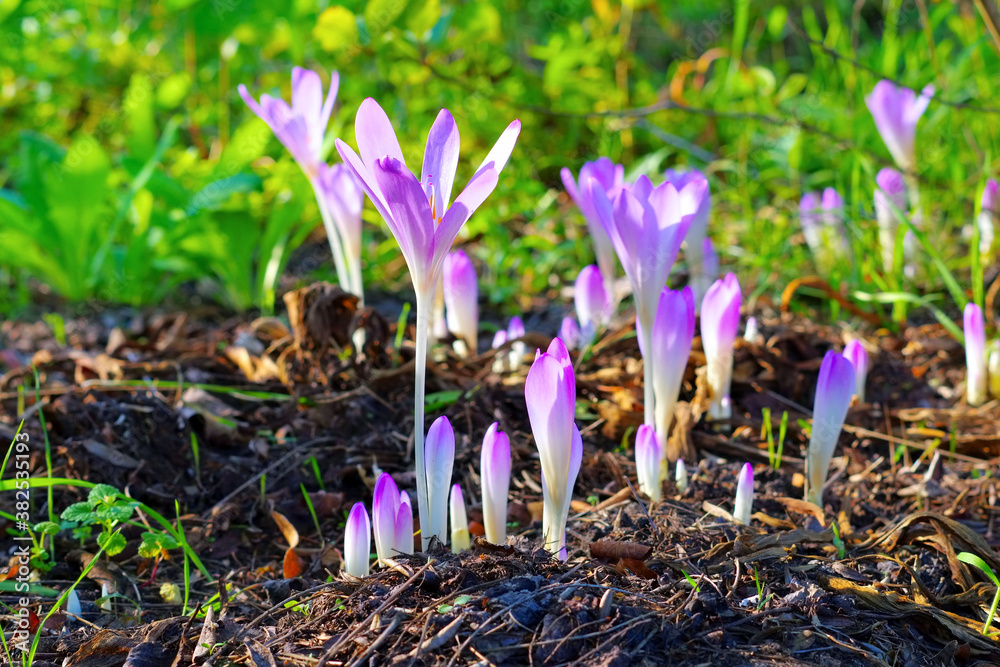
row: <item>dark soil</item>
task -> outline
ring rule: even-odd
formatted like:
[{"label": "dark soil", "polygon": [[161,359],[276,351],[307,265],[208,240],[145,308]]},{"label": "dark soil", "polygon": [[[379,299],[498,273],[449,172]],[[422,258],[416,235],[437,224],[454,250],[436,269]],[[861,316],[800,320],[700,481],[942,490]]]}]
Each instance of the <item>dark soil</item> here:
[{"label": "dark soil", "polygon": [[[162,601],[160,585],[171,581],[184,589],[184,560],[179,549],[158,564],[137,554],[141,529],[126,529],[129,547],[80,582],[81,618],[56,614],[44,625],[36,664],[161,666],[188,665],[201,644],[213,649],[194,663],[266,665],[854,665],[983,665],[1000,663],[1000,642],[980,633],[995,590],[982,573],[957,561],[957,552],[972,551],[1000,573],[996,463],[1000,454],[999,403],[968,410],[961,399],[964,351],[936,324],[876,336],[866,404],[853,406],[832,467],[823,526],[801,500],[805,432],[821,358],[827,349],[844,346],[840,330],[797,317],[759,312],[762,340],[737,343],[733,421],[719,425],[696,420],[702,408],[695,369],[704,362],[696,340],[674,439],[694,473],[684,496],[668,483],[664,501],[651,506],[635,497],[630,428],[641,423],[641,364],[630,324],[609,332],[577,370],[585,453],[569,527],[569,559],[558,563],[539,550],[539,467],[523,400],[525,365],[511,373],[493,373],[493,351],[468,360],[441,353],[429,366],[428,392],[440,400],[427,419],[447,413],[460,437],[454,473],[466,492],[470,518],[477,522],[479,442],[493,420],[510,435],[514,459],[508,547],[477,541],[471,551],[417,553],[358,581],[339,572],[345,513],[355,501],[370,503],[375,468],[391,472],[401,486],[412,490],[412,347],[396,350],[394,326],[334,288],[318,285],[290,295],[289,328],[276,319],[228,320],[171,313],[67,321],[65,344],[58,344],[47,324],[5,322],[0,332],[0,438],[10,442],[22,418],[31,442],[31,474],[109,484],[179,523],[213,579],[191,568],[191,605],[216,603],[211,618],[183,616],[181,605]],[[61,591],[69,587],[98,546],[62,532],[55,541],[55,564],[38,582]],[[757,496],[753,526],[737,527],[726,518],[740,465],[754,462]],[[775,428],[787,409],[789,426],[780,469],[772,469],[761,434],[762,408],[769,408]],[[87,489],[58,484],[52,497],[55,514],[86,497]],[[32,517],[41,522],[50,514],[45,490],[32,491]],[[344,352],[356,324],[367,331],[363,354]],[[284,516],[301,538],[291,554],[278,522]],[[109,611],[98,605],[103,583],[119,593]],[[31,602],[39,618],[50,610],[51,598]],[[526,347],[545,346],[548,337],[529,332]],[[321,526],[318,534],[304,492]]]}]

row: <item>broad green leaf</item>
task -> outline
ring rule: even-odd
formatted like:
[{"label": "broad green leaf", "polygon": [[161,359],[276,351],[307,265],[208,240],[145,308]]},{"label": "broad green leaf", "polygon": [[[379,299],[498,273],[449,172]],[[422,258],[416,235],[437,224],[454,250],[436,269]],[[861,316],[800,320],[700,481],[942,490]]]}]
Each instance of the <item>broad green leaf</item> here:
[{"label": "broad green leaf", "polygon": [[119,495],[119,491],[115,488],[106,484],[99,484],[92,488],[88,495],[88,502],[95,506],[99,503],[112,504],[116,501]]},{"label": "broad green leaf", "polygon": [[125,537],[119,532],[115,532],[110,534],[106,533],[101,533],[97,539],[98,545],[105,551],[108,556],[114,556],[123,551],[127,544]]},{"label": "broad green leaf", "polygon": [[79,502],[71,505],[64,510],[60,516],[63,520],[80,523],[86,523],[92,521],[94,517],[94,510],[92,504],[85,502]]}]

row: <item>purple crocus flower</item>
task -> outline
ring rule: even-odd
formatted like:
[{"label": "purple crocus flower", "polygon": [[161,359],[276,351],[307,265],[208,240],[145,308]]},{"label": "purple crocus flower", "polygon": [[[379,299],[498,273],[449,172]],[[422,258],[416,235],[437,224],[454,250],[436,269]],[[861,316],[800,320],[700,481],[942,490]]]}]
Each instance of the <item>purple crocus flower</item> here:
[{"label": "purple crocus flower", "polygon": [[395,525],[395,547],[398,552],[402,554],[409,554],[413,552],[414,540],[413,513],[409,497],[406,491],[400,491],[400,503]]},{"label": "purple crocus flower", "polygon": [[882,80],[876,84],[872,92],[865,100],[875,122],[877,128],[885,144],[899,168],[905,172],[913,171],[916,165],[915,146],[916,126],[936,91],[933,85],[926,86],[919,96],[911,89],[897,86],[892,81]]},{"label": "purple crocus flower", "polygon": [[867,352],[859,340],[851,340],[845,347],[843,354],[845,358],[851,361],[855,375],[855,393],[859,403],[865,403],[865,388],[869,365],[869,360]]},{"label": "purple crocus flower", "polygon": [[[360,155],[338,138],[336,147],[343,160],[352,169],[399,244],[410,272],[416,293],[417,331],[415,363],[414,434],[416,460],[418,507],[422,527],[430,525],[428,502],[429,487],[425,478],[424,445],[424,424],[427,342],[435,290],[442,275],[444,259],[460,229],[496,186],[499,174],[509,158],[520,130],[520,122],[515,120],[506,129],[455,201],[449,205],[459,153],[459,135],[454,119],[446,109],[440,112],[429,132],[420,181],[406,166],[402,151],[387,115],[373,99],[368,98],[361,104],[357,113],[355,129]],[[424,534],[423,542],[425,549],[430,535]],[[444,526],[438,526],[443,537]]]},{"label": "purple crocus flower", "polygon": [[644,493],[654,502],[658,502],[662,498],[660,481],[661,473],[661,462],[664,456],[663,448],[655,430],[651,425],[643,424],[637,429],[635,444],[635,454],[638,483],[640,492]]},{"label": "purple crocus flower", "polygon": [[830,349],[826,354],[822,362],[818,379],[813,410],[813,419],[807,458],[808,482],[806,499],[822,508],[822,493],[829,466],[855,390],[855,381],[853,364],[844,356]]},{"label": "purple crocus flower", "polygon": [[712,392],[712,399],[709,408],[709,418],[714,419],[727,419],[731,417],[730,387],[732,378],[733,358],[733,348],[739,327],[741,300],[741,292],[739,284],[734,274],[730,273],[710,287],[702,303],[701,323],[702,343],[706,357],[707,369],[707,380]]},{"label": "purple crocus flower", "polygon": [[982,310],[975,303],[968,303],[964,311],[964,330],[967,367],[966,397],[967,403],[971,406],[980,406],[987,400],[987,363],[985,325]]},{"label": "purple crocus flower", "polygon": [[369,575],[369,557],[371,545],[371,527],[368,514],[362,502],[354,505],[349,514],[346,524],[344,542],[344,568],[347,574],[357,577],[363,577]]},{"label": "purple crocus flower", "polygon": [[895,241],[902,214],[906,210],[907,194],[905,180],[902,173],[892,168],[883,168],[876,176],[877,187],[874,193],[874,203],[878,227],[884,270],[888,273],[892,273],[894,266]]},{"label": "purple crocus flower", "polygon": [[292,73],[291,107],[283,100],[265,94],[261,96],[259,105],[249,93],[245,85],[240,84],[238,88],[241,97],[254,113],[266,123],[311,180],[316,178],[321,160],[321,151],[325,133],[336,99],[339,83],[338,72],[332,72],[330,86],[325,101],[323,97],[323,88],[319,75],[314,71],[294,66]]},{"label": "purple crocus flower", "polygon": [[581,333],[581,347],[585,347],[591,343],[598,329],[608,322],[609,316],[610,304],[601,272],[597,265],[590,265],[583,268],[576,279],[574,291],[574,300]]},{"label": "purple crocus flower", "polygon": [[714,280],[718,269],[716,264],[715,271],[709,271],[704,252],[706,244],[711,206],[711,200],[707,178],[702,172],[696,169],[681,170],[669,169],[665,173],[665,179],[680,190],[689,184],[698,181],[705,181],[705,194],[699,204],[685,238],[684,247],[689,270],[689,283],[694,291],[696,304],[700,303],[700,299]]},{"label": "purple crocus flower", "polygon": [[992,247],[995,234],[995,226],[1000,213],[1000,183],[993,178],[987,180],[981,196],[979,215],[977,219],[980,235],[980,256],[988,256]]},{"label": "purple crocus flower", "polygon": [[742,468],[738,478],[737,487],[735,497],[733,516],[736,522],[743,525],[750,525],[751,520],[754,491],[754,477],[753,466],[748,462]]},{"label": "purple crocus flower", "polygon": [[506,330],[501,329],[496,332],[494,336],[493,340],[491,344],[491,349],[497,349],[506,343],[508,339]]},{"label": "purple crocus flower", "polygon": [[580,344],[581,338],[581,331],[576,319],[571,316],[565,316],[561,323],[558,337],[562,339],[569,350],[577,348]]},{"label": "purple crocus flower", "polygon": [[498,423],[494,422],[487,431],[482,444],[480,476],[482,487],[483,521],[486,539],[491,543],[502,545],[506,543],[506,524],[511,468],[511,455],[509,438],[504,432],[500,431]]},{"label": "purple crocus flower", "polygon": [[373,518],[375,541],[379,563],[384,565],[386,560],[392,558],[396,555],[397,539],[396,529],[400,506],[400,495],[397,485],[390,474],[382,472],[376,480],[373,497]]},{"label": "purple crocus flower", "polygon": [[568,193],[582,212],[594,243],[597,262],[605,282],[606,291],[609,295],[613,295],[613,283],[615,275],[615,249],[594,208],[592,197],[587,188],[588,181],[592,179],[597,182],[609,198],[618,190],[624,186],[624,166],[613,163],[608,157],[602,157],[594,161],[585,163],[581,168],[578,182],[574,179],[571,171],[567,168],[561,169],[561,178]]},{"label": "purple crocus flower", "polygon": [[[364,202],[364,192],[354,173],[346,166],[340,163],[329,166],[320,161],[318,168],[317,183],[327,214],[322,217],[329,238],[339,237],[349,283],[343,286],[348,292],[363,297],[363,288],[361,258],[362,234],[362,213]],[[335,263],[338,258],[335,254]]]},{"label": "purple crocus flower", "polygon": [[[660,293],[666,281],[681,244],[702,202],[707,195],[707,180],[694,180],[679,190],[669,181],[654,188],[649,179],[642,175],[631,188],[622,188],[611,200],[593,179],[588,184],[598,216],[608,233],[632,286],[638,319],[645,337],[643,348],[651,349],[652,328]],[[654,419],[654,408],[652,364],[644,364],[644,395],[645,423],[652,424]]]},{"label": "purple crocus flower", "polygon": [[422,547],[426,550],[432,537],[436,537],[443,546],[447,539],[449,491],[453,471],[455,452],[455,435],[452,426],[446,416],[441,416],[433,422],[427,434],[425,465],[425,477],[427,481],[428,499],[428,521],[421,520]]},{"label": "purple crocus flower", "polygon": [[665,476],[666,467],[668,435],[678,397],[690,354],[695,326],[695,307],[693,290],[688,286],[677,292],[666,288],[662,290],[653,326],[652,345],[652,354],[648,357],[653,365],[655,404],[655,425],[658,438],[664,445],[661,449],[664,460],[663,472]]},{"label": "purple crocus flower", "polygon": [[455,483],[451,489],[450,502],[451,548],[453,553],[459,553],[470,548],[471,540],[463,493],[460,484]]},{"label": "purple crocus flower", "polygon": [[537,354],[526,378],[525,395],[529,420],[539,453],[543,483],[543,547],[552,553],[562,553],[565,543],[565,532],[572,492],[582,459],[582,440],[574,422],[576,399],[575,377],[569,355],[562,341],[556,337],[545,353]]},{"label": "purple crocus flower", "polygon": [[476,354],[478,345],[478,287],[475,269],[470,259],[462,250],[457,250],[446,256],[443,269],[444,275],[444,300],[446,307],[448,329],[462,340],[464,346],[464,356]]}]

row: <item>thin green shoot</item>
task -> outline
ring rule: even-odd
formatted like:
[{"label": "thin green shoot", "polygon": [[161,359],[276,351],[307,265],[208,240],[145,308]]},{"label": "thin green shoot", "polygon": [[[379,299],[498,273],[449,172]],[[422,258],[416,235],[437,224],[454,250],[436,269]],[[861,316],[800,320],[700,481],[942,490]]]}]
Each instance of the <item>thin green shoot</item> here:
[{"label": "thin green shoot", "polygon": [[757,593],[757,598],[756,609],[758,612],[762,611],[765,605],[774,597],[774,593],[768,594],[765,598],[764,595],[766,585],[759,575],[759,568],[754,568],[752,571]]},{"label": "thin green shoot", "polygon": [[839,526],[835,520],[831,525],[833,536],[833,545],[836,547],[839,559],[842,560],[846,557],[846,551],[845,544],[840,534]]},{"label": "thin green shoot", "polygon": [[394,343],[394,348],[398,357],[405,335],[406,325],[411,308],[410,303],[406,302],[403,306],[397,321],[397,325]]},{"label": "thin green shoot", "polygon": [[306,504],[320,540],[322,546],[324,542],[321,526],[312,501],[304,485],[300,483],[300,488]]},{"label": "thin green shoot", "polygon": [[695,592],[700,592],[700,586],[698,582],[688,573],[685,570],[681,569],[681,571],[686,580],[691,585]]},{"label": "thin green shoot", "polygon": [[261,475],[259,482],[259,503],[261,511],[265,510],[266,504],[266,473]]},{"label": "thin green shoot", "polygon": [[196,481],[199,487],[201,486],[201,475],[200,452],[198,441],[196,434],[192,430],[191,435],[191,446],[194,463]]},{"label": "thin green shoot", "polygon": [[788,412],[784,410],[779,428],[779,433],[777,442],[775,442],[771,417],[771,409],[766,407],[762,409],[762,438],[766,440],[768,453],[769,465],[776,470],[780,469],[783,453],[784,442],[787,430],[788,420]]},{"label": "thin green shoot", "polygon": [[[4,457],[2,465],[0,468],[0,479],[2,479],[4,473],[10,457],[14,450],[16,444],[18,440],[24,424],[24,420],[22,419],[7,451]],[[5,515],[11,520],[16,521],[16,517],[12,517],[12,515]]]},{"label": "thin green shoot", "polygon": [[993,633],[989,632],[998,608],[1000,604],[1000,581],[990,566],[977,555],[970,552],[961,552],[957,554],[958,560],[966,564],[975,566],[987,575],[997,589],[987,618],[981,633],[988,636],[996,636],[1000,633]]},{"label": "thin green shoot", "polygon": [[629,426],[625,432],[618,447],[616,451],[620,453],[624,453],[628,451],[628,444],[631,440],[632,433],[636,430],[634,426]]},{"label": "thin green shoot", "polygon": [[[41,403],[40,386],[40,381],[37,368],[32,365],[32,370],[34,378],[36,404],[38,408],[37,412],[43,436],[45,454],[46,470],[46,477],[51,479],[53,475],[52,470],[53,468],[52,464],[51,447],[46,424],[43,407]],[[49,521],[57,524],[57,516],[54,509],[54,489],[50,485],[47,490],[47,506]],[[51,555],[54,561],[54,544],[53,551]]]},{"label": "thin green shoot", "polygon": [[318,461],[314,455],[306,461],[310,466],[316,481],[320,490],[325,491],[325,487],[323,483]]},{"label": "thin green shoot", "polygon": [[[182,526],[180,506],[179,501],[175,500],[175,512],[177,524],[176,538],[178,543],[182,546],[184,558],[183,566],[184,588],[184,595],[182,608],[184,614],[193,613],[193,610],[189,610],[188,601],[189,603],[191,588],[191,577],[189,553],[194,554],[188,543]],[[211,579],[211,577],[206,575],[207,579]]]}]

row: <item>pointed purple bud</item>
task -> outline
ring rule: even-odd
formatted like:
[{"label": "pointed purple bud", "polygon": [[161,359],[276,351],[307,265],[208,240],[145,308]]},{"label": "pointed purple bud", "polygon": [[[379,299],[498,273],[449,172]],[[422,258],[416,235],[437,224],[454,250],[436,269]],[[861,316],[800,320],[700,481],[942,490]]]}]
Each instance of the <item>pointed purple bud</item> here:
[{"label": "pointed purple bud", "polygon": [[758,321],[754,316],[749,316],[745,325],[743,339],[752,343],[756,343],[760,335]]},{"label": "pointed purple bud", "polygon": [[472,262],[461,249],[447,255],[444,262],[444,300],[446,308],[448,329],[464,343],[464,356],[473,355],[477,353],[478,329],[478,289],[476,272]]},{"label": "pointed purple bud", "polygon": [[916,166],[915,140],[917,123],[925,111],[935,91],[933,84],[926,86],[919,96],[912,89],[900,87],[888,80],[882,80],[876,84],[872,92],[865,100],[877,128],[885,144],[897,165],[903,171],[913,171]]},{"label": "pointed purple bud", "polygon": [[666,288],[662,290],[653,327],[652,344],[652,353],[649,358],[653,366],[654,395],[655,399],[654,422],[663,460],[662,475],[666,475],[666,444],[681,386],[687,367],[695,329],[695,304],[692,288],[688,286],[678,292]]},{"label": "pointed purple bud", "polygon": [[373,518],[376,549],[380,564],[384,564],[385,560],[393,558],[396,554],[396,524],[400,501],[400,496],[397,485],[390,474],[382,472],[379,476],[375,485],[373,501]]},{"label": "pointed purple bud", "polygon": [[980,210],[977,220],[980,236],[980,256],[989,257],[995,236],[995,227],[1000,215],[1000,185],[997,180],[990,178],[987,182],[981,195]]},{"label": "pointed purple bud", "polygon": [[413,513],[408,494],[406,491],[400,491],[400,503],[396,518],[395,527],[395,547],[396,551],[402,554],[408,554],[413,553],[414,541]]},{"label": "pointed purple bud", "polygon": [[590,265],[581,270],[575,282],[574,297],[576,310],[582,338],[581,347],[585,347],[591,343],[598,329],[606,324],[609,318],[610,303],[605,288],[605,284],[597,265]]},{"label": "pointed purple bud", "polygon": [[988,179],[981,196],[981,209],[995,214],[1000,213],[1000,184],[995,178]]},{"label": "pointed purple bud", "polygon": [[637,429],[635,444],[635,454],[638,483],[640,492],[645,493],[652,502],[658,502],[661,498],[661,486],[660,482],[661,462],[664,454],[655,430],[652,426],[644,424]]},{"label": "pointed purple bud", "polygon": [[965,307],[964,316],[964,330],[967,367],[966,398],[968,405],[976,407],[982,405],[987,400],[987,367],[985,325],[982,311],[975,303],[970,303]]},{"label": "pointed purple bud", "polygon": [[543,479],[543,533],[544,549],[557,554],[565,543],[565,530],[573,488],[582,458],[582,441],[574,423],[576,400],[575,377],[568,353],[560,339],[555,338],[546,352],[537,355],[527,375],[525,386],[525,396],[530,424],[539,453]]},{"label": "pointed purple bud", "polygon": [[728,273],[726,277],[713,284],[706,294],[702,304],[701,323],[702,343],[706,358],[708,383],[712,391],[712,399],[709,408],[709,418],[714,419],[727,419],[731,417],[731,403],[729,397],[732,377],[733,361],[733,347],[738,333],[740,316],[741,298],[741,290],[735,275]]},{"label": "pointed purple bud", "polygon": [[830,350],[826,354],[821,365],[817,386],[813,410],[813,417],[807,461],[808,482],[806,499],[822,508],[822,492],[829,468],[855,389],[854,369],[852,363],[842,355]]},{"label": "pointed purple bud", "polygon": [[363,503],[358,502],[353,506],[346,522],[344,545],[344,568],[347,573],[356,577],[363,577],[369,575],[369,557],[371,546],[371,527],[368,514]]},{"label": "pointed purple bud", "polygon": [[496,422],[489,427],[483,440],[480,471],[482,487],[483,521],[487,541],[502,545],[506,543],[506,527],[508,500],[511,470],[511,454],[509,438],[506,434],[499,430]]},{"label": "pointed purple bud", "polygon": [[447,533],[448,501],[455,455],[455,434],[450,422],[445,415],[434,420],[427,434],[425,458],[425,473],[427,482],[429,515],[426,530],[421,522],[422,544],[425,551],[428,546],[431,538],[436,536],[442,545],[447,544]]},{"label": "pointed purple bud", "polygon": [[751,519],[754,494],[754,479],[753,466],[748,462],[742,468],[738,478],[733,515],[736,522],[743,525],[750,525]]},{"label": "pointed purple bud", "polygon": [[567,316],[562,319],[559,333],[559,337],[564,341],[568,349],[575,349],[580,346],[581,332],[576,320],[571,316]]},{"label": "pointed purple bud", "polygon": [[460,484],[455,483],[451,488],[450,503],[451,543],[451,549],[453,553],[459,553],[470,548],[471,540],[463,494]]},{"label": "pointed purple bud", "polygon": [[506,343],[508,338],[506,330],[501,329],[496,332],[494,336],[493,340],[491,344],[491,349],[496,349],[500,347]]},{"label": "pointed purple bud", "polygon": [[852,364],[855,376],[855,393],[859,403],[865,403],[865,388],[869,365],[869,360],[867,352],[859,340],[851,340],[845,347],[843,354]]}]

